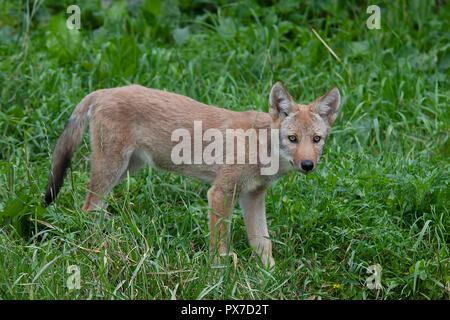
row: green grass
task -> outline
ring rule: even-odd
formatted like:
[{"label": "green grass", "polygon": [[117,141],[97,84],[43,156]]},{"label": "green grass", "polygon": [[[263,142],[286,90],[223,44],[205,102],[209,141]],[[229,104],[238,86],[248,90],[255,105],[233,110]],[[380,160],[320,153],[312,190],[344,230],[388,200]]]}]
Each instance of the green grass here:
[{"label": "green grass", "polygon": [[[450,3],[441,1],[381,1],[381,30],[369,30],[366,26],[368,2],[360,1],[288,1],[262,6],[253,1],[193,3],[185,0],[164,2],[161,8],[149,1],[114,1],[114,6],[104,10],[98,1],[75,1],[81,8],[81,31],[70,31],[65,27],[66,9],[73,1],[34,1],[18,3],[0,0],[0,247],[0,299],[260,299],[449,299],[449,131]],[[233,250],[238,256],[237,265],[228,260],[223,268],[212,269],[208,251],[206,183],[146,168],[116,187],[109,197],[108,214],[99,216],[81,211],[89,169],[89,146],[87,136],[72,162],[72,167],[56,203],[47,208],[41,207],[54,144],[76,104],[92,90],[135,83],[186,95],[205,103],[235,110],[266,110],[270,85],[280,79],[298,102],[308,103],[336,84],[341,90],[343,104],[317,171],[306,177],[292,171],[269,190],[265,205],[276,265],[270,272],[256,262],[247,243],[241,211],[236,207],[231,220]],[[365,283],[369,265],[381,265],[381,290],[369,289]],[[69,265],[77,265],[81,272],[81,289],[67,289]],[[341,60],[335,59],[310,29],[315,29]]]}]

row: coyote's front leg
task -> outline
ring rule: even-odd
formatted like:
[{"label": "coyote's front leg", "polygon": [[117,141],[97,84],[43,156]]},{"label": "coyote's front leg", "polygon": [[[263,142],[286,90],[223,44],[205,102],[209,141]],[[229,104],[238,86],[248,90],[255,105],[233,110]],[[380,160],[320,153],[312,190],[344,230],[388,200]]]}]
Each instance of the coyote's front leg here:
[{"label": "coyote's front leg", "polygon": [[264,265],[272,267],[275,263],[272,254],[272,244],[270,239],[268,239],[269,235],[267,227],[265,204],[265,198],[266,190],[255,191],[246,193],[241,196],[239,202],[244,215],[244,219],[247,230],[249,241],[255,252],[261,259]]},{"label": "coyote's front leg", "polygon": [[215,253],[217,249],[220,256],[226,256],[228,252],[227,247],[227,237],[229,230],[227,226],[228,221],[226,221],[231,213],[232,213],[237,196],[234,188],[224,186],[219,183],[217,183],[210,188],[207,195],[210,209],[209,214],[210,245],[210,253]]}]

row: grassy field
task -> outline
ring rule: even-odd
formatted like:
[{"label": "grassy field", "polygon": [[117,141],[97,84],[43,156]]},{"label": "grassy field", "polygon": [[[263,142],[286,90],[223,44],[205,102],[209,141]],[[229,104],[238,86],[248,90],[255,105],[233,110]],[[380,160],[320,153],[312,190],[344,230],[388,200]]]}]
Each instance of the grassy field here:
[{"label": "grassy field", "polygon": [[[166,1],[115,1],[106,9],[97,1],[0,1],[0,299],[448,299],[450,287],[449,260],[449,133],[450,3],[443,1],[282,1]],[[270,189],[266,200],[268,224],[277,265],[271,271],[258,264],[248,245],[241,210],[236,207],[231,220],[232,249],[239,259],[213,269],[208,253],[207,198],[208,184],[147,167],[115,188],[108,199],[108,212],[100,217],[81,211],[89,169],[89,142],[87,135],[73,160],[66,182],[55,204],[45,208],[42,201],[54,145],[75,105],[92,90],[136,83],[185,95],[205,103],[233,110],[268,110],[267,100],[271,85],[280,79],[298,102],[308,103],[335,85],[339,87],[344,101],[318,169],[306,177],[292,171]],[[76,3],[81,9],[81,30],[68,30],[66,7]],[[367,29],[367,5],[376,3],[381,9],[381,29]],[[381,289],[371,289],[365,284],[373,264],[381,268]],[[68,289],[72,264],[80,269],[81,288]]]}]

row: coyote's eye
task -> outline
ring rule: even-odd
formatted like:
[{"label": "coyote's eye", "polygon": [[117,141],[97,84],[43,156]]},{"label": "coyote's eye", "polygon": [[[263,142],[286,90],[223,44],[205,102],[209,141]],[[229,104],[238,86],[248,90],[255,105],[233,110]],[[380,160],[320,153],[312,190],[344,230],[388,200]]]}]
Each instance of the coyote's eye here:
[{"label": "coyote's eye", "polygon": [[294,135],[289,135],[288,137],[289,141],[293,142],[293,143],[297,142],[297,137]]},{"label": "coyote's eye", "polygon": [[313,141],[316,143],[318,143],[321,139],[321,137],[317,135],[313,137]]}]

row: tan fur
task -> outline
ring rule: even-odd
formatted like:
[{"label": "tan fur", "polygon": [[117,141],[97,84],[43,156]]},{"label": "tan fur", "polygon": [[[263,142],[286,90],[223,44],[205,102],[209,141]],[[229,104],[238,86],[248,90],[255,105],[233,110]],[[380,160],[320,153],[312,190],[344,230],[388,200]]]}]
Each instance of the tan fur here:
[{"label": "tan fur", "polygon": [[[266,189],[289,170],[295,169],[306,174],[300,162],[311,159],[315,167],[339,107],[339,92],[336,87],[310,105],[300,105],[295,102],[280,82],[272,87],[269,100],[270,114],[254,111],[236,112],[206,105],[185,96],[135,85],[95,91],[87,96],[75,109],[55,148],[52,170],[47,191],[50,201],[55,198],[58,190],[52,182],[52,177],[63,177],[65,171],[58,167],[62,160],[70,157],[80,142],[86,122],[90,119],[91,149],[91,175],[87,187],[88,191],[82,210],[94,210],[102,205],[102,200],[117,183],[130,171],[137,171],[143,164],[148,163],[156,168],[174,172],[202,180],[212,185],[208,192],[209,209],[210,247],[213,252],[217,248],[221,256],[226,254],[227,219],[238,201],[242,209],[250,243],[264,264],[273,266],[272,247],[266,223],[264,202]],[[219,129],[224,135],[227,128],[237,129],[280,130],[280,167],[277,173],[269,176],[261,175],[261,164],[188,164],[175,165],[171,159],[171,150],[178,142],[171,141],[171,134],[176,129],[185,128],[193,135],[193,121],[202,121],[204,132],[211,128]],[[297,144],[287,141],[287,134],[296,134],[299,138]],[[313,143],[311,139],[316,134],[322,134],[321,143]],[[209,143],[203,140],[203,148]],[[270,147],[270,138],[267,143]]]}]

